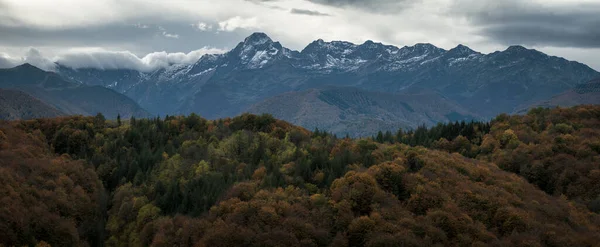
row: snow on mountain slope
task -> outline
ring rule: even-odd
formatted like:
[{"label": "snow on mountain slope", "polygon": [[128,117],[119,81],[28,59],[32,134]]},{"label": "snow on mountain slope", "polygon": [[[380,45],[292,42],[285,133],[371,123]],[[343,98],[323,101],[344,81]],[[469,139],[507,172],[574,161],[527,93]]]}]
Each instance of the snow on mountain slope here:
[{"label": "snow on mountain slope", "polygon": [[174,64],[168,68],[146,73],[128,70],[71,69],[60,65],[59,73],[65,77],[86,84],[105,86],[127,95],[155,114],[174,114],[196,112],[208,117],[225,117],[241,113],[251,105],[267,98],[287,92],[299,91],[328,85],[357,87],[363,90],[395,93],[413,88],[423,88],[437,91],[468,109],[484,117],[493,116],[502,112],[512,112],[517,106],[545,99],[596,77],[600,77],[599,73],[585,65],[545,54],[519,46],[512,46],[505,50],[487,54],[476,52],[463,45],[447,50],[423,43],[400,48],[371,41],[358,44],[342,41],[326,41],[319,39],[309,44],[300,52],[286,48],[263,33],[253,33],[227,53],[202,56],[196,63],[189,65]]}]

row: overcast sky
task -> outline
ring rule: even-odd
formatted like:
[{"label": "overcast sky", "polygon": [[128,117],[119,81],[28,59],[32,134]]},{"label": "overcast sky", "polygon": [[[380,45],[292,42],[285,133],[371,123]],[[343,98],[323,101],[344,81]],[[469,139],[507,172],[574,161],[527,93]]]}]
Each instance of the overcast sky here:
[{"label": "overcast sky", "polygon": [[101,68],[115,68],[124,67],[150,70],[172,63],[192,63],[203,54],[223,52],[232,48],[252,32],[261,31],[291,49],[300,50],[315,39],[342,40],[358,43],[371,40],[399,46],[429,43],[447,49],[463,44],[483,53],[506,49],[509,45],[517,44],[540,50],[546,53],[585,63],[600,71],[600,0],[362,0],[106,0],[0,0],[0,67],[8,67],[27,61],[43,67],[51,60],[74,66],[91,66]]}]

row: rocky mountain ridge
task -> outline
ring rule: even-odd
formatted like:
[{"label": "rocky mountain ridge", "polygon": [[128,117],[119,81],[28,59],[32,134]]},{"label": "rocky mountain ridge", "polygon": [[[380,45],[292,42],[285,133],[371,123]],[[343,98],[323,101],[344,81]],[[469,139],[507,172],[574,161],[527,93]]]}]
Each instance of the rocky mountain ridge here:
[{"label": "rocky mountain ridge", "polygon": [[448,50],[442,49],[430,44],[417,44],[413,46],[397,47],[369,41],[359,44],[342,41],[315,40],[300,51],[290,50],[263,33],[254,33],[225,54],[208,54],[201,57],[196,63],[188,65],[174,64],[166,68],[147,73],[133,70],[73,69],[58,65],[58,73],[69,80],[83,84],[101,86],[112,89],[129,97],[151,113],[157,115],[189,114],[193,112],[210,119],[235,116],[247,111],[266,100],[284,94],[328,87],[352,87],[363,91],[403,94],[424,89],[437,92],[466,110],[486,120],[500,113],[511,113],[523,106],[544,100],[600,76],[600,73],[583,64],[552,56],[520,46],[512,46],[503,51],[486,54],[477,52],[462,44]]}]

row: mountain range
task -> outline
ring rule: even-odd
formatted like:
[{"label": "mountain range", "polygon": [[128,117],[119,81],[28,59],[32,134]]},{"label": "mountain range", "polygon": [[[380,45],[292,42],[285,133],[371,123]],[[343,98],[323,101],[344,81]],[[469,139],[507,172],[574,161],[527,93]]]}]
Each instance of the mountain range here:
[{"label": "mountain range", "polygon": [[[290,50],[263,33],[253,33],[228,53],[203,55],[195,64],[176,64],[150,72],[122,69],[71,68],[57,63],[56,75],[89,90],[102,87],[131,98],[133,102],[153,115],[182,114],[196,113],[210,119],[234,116],[244,112],[269,113],[308,128],[317,127],[343,133],[347,127],[352,134],[362,135],[373,129],[410,128],[417,125],[458,120],[488,119],[500,113],[511,113],[563,93],[600,76],[600,73],[583,64],[552,56],[520,46],[510,46],[507,50],[486,54],[477,52],[463,45],[447,50],[428,44],[399,47],[368,41],[358,44],[342,41],[327,42],[320,39],[313,42],[300,51]],[[56,107],[67,114],[86,111],[65,111],[63,107]],[[415,112],[410,111],[405,105],[410,106]],[[27,92],[38,97],[39,93]]]}]

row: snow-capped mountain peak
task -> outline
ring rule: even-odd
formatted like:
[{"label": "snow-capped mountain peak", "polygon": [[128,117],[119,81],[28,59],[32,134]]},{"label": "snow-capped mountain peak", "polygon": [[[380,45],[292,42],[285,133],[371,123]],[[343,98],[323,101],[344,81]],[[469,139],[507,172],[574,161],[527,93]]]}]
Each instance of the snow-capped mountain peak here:
[{"label": "snow-capped mountain peak", "polygon": [[234,59],[246,69],[257,69],[262,68],[273,61],[283,57],[290,57],[292,53],[281,45],[279,42],[273,42],[273,40],[265,34],[257,32],[248,37],[233,50],[227,54],[230,59]]},{"label": "snow-capped mountain peak", "polygon": [[[274,94],[304,88],[329,85],[354,86],[371,90],[398,91],[416,87],[442,91],[454,99],[495,103],[506,107],[491,110],[488,103],[474,106],[487,117],[499,111],[509,111],[525,99],[545,97],[557,90],[600,76],[597,72],[584,65],[517,46],[489,54],[481,54],[461,45],[447,51],[430,44],[419,44],[400,48],[371,41],[367,41],[359,45],[343,41],[315,40],[300,52],[287,49],[263,33],[255,33],[246,38],[232,50],[223,54],[203,56],[193,65],[174,65],[151,72],[142,72],[134,70],[72,69],[60,66],[59,73],[64,77],[84,84],[105,86],[134,98],[139,104],[154,113],[184,113],[203,110],[202,114],[211,117],[231,116],[239,113],[246,107]],[[505,82],[506,91],[496,92],[500,82]],[[522,85],[532,89],[538,87],[544,90],[521,90]],[[518,95],[508,100],[502,99]]]},{"label": "snow-capped mountain peak", "polygon": [[447,64],[450,66],[455,66],[459,65],[464,64],[464,62],[474,59],[481,58],[482,54],[475,51],[466,46],[460,44],[454,48],[450,49],[444,56],[447,60]]},{"label": "snow-capped mountain peak", "polygon": [[259,45],[267,43],[271,43],[273,42],[271,38],[266,34],[261,32],[255,32],[246,38],[243,43],[245,44],[243,45]]},{"label": "snow-capped mountain peak", "polygon": [[336,41],[326,42],[321,39],[317,39],[319,40],[314,41],[304,48],[301,53],[305,55],[309,55],[317,53],[326,53],[333,56],[347,54],[354,50],[357,46],[352,43],[344,41]]}]

